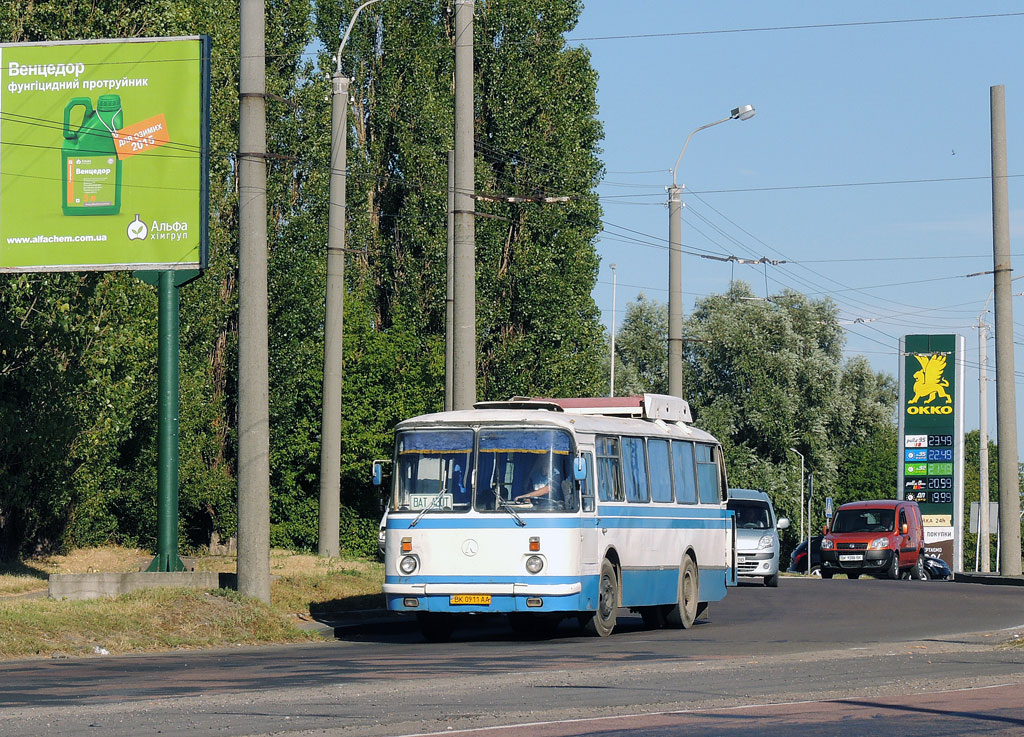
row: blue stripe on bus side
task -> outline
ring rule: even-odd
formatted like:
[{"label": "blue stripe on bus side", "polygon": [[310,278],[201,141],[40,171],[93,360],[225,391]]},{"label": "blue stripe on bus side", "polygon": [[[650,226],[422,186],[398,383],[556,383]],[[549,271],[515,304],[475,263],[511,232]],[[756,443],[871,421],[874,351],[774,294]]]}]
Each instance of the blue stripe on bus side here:
[{"label": "blue stripe on bus side", "polygon": [[[583,590],[578,594],[564,595],[544,595],[541,608],[526,607],[527,594],[494,594],[490,605],[452,605],[448,594],[421,595],[387,595],[387,609],[401,611],[440,611],[481,612],[538,611],[594,611],[598,598],[598,577],[594,576],[530,578],[528,582],[554,584],[580,582]],[[674,569],[624,569],[623,574],[622,606],[633,607],[676,603],[678,571]],[[431,583],[476,584],[525,582],[521,577],[446,576],[417,576],[411,577],[389,576],[384,580],[388,583]],[[720,601],[726,596],[728,572],[721,569],[706,569],[701,572],[699,586],[700,601]],[[406,607],[405,598],[415,598],[419,603],[417,607]]]}]

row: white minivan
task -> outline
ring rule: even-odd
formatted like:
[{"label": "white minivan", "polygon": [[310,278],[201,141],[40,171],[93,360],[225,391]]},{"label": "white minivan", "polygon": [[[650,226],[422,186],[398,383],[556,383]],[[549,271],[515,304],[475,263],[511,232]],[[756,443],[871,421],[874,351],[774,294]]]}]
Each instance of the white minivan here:
[{"label": "white minivan", "polygon": [[762,579],[766,587],[778,587],[780,547],[778,530],[788,529],[790,523],[787,518],[776,519],[775,511],[768,495],[763,491],[747,489],[730,488],[727,506],[735,514],[736,528],[737,575],[741,577],[757,577]]}]

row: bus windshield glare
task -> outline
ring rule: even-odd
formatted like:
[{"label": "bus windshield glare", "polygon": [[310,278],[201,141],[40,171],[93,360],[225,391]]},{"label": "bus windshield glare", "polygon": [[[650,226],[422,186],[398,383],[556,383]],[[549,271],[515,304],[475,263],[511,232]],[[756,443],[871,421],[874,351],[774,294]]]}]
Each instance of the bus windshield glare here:
[{"label": "bus windshield glare", "polygon": [[[399,433],[396,448],[396,481],[391,510],[405,512],[440,512],[467,511],[472,507],[481,512],[523,513],[553,511],[578,511],[579,497],[573,475],[571,441],[567,432],[553,429],[483,429],[478,432],[479,457],[474,456],[474,432],[470,430],[418,430]],[[475,505],[470,487],[474,467],[476,472]]]},{"label": "bus windshield glare", "polygon": [[419,431],[402,433],[397,437],[396,462],[397,481],[391,507],[393,511],[467,511],[470,506],[469,481],[471,477],[474,438],[472,430],[445,430],[441,431]]},{"label": "bus windshield glare", "polygon": [[479,436],[479,457],[475,508],[479,511],[513,510],[517,512],[548,511],[576,511],[580,507],[572,470],[569,434],[559,430],[541,429],[481,429]]}]

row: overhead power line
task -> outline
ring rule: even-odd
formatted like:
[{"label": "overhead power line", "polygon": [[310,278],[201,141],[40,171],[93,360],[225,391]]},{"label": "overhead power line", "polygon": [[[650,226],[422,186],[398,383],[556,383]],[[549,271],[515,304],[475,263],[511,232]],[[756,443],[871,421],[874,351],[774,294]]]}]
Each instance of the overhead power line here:
[{"label": "overhead power line", "polygon": [[1024,12],[988,14],[881,20],[798,25],[756,27],[732,29],[724,29],[636,34],[626,34],[584,37],[572,37],[565,39],[570,42],[639,39],[683,37],[690,36],[713,35],[824,29],[906,24],[988,19],[1024,16]]}]

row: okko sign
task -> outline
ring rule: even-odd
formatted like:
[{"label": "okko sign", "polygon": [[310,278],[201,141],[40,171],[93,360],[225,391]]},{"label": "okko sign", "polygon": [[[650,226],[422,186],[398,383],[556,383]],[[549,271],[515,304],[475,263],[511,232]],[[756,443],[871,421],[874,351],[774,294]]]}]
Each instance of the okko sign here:
[{"label": "okko sign", "polygon": [[899,391],[899,442],[901,455],[898,465],[898,498],[919,502],[923,516],[926,553],[943,558],[955,570],[962,570],[964,486],[963,374],[964,338],[957,334],[941,335],[906,335],[901,340]]},{"label": "okko sign", "polygon": [[209,38],[184,38],[78,41],[1,45],[0,134],[0,271],[155,270],[205,268],[207,260],[209,73]]}]

